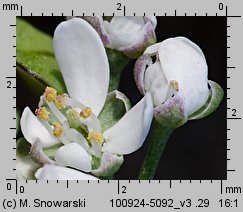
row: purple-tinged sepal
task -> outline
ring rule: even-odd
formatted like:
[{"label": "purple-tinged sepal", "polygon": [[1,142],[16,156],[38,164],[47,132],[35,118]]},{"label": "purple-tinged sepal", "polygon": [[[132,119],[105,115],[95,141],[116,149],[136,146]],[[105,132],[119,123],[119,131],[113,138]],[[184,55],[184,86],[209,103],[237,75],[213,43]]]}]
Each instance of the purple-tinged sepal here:
[{"label": "purple-tinged sepal", "polygon": [[165,127],[172,128],[177,128],[181,126],[187,122],[187,117],[185,111],[183,97],[182,99],[179,95],[175,95],[166,101],[165,103],[158,106],[154,108],[154,117],[159,123]]}]

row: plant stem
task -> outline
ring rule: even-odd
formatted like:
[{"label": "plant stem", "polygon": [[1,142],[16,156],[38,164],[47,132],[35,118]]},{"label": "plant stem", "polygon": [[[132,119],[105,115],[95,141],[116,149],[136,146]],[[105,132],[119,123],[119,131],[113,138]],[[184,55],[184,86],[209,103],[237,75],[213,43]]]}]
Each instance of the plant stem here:
[{"label": "plant stem", "polygon": [[106,51],[109,62],[110,70],[110,77],[109,88],[109,92],[115,90],[117,90],[119,86],[120,78],[122,70],[123,70],[130,60],[129,58],[122,53],[118,51],[107,48]]},{"label": "plant stem", "polygon": [[153,122],[152,135],[150,141],[149,148],[145,158],[141,167],[138,179],[141,180],[149,180],[153,179],[154,176],[162,154],[163,154],[165,148],[168,140],[174,129],[166,127],[163,126],[154,119],[153,118]]}]

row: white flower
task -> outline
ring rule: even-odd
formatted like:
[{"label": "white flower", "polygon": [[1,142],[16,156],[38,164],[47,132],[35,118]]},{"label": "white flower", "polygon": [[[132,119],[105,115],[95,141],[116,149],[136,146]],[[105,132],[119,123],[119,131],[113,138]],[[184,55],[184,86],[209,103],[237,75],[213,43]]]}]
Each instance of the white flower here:
[{"label": "white flower", "polygon": [[[56,28],[54,36],[54,45],[55,55],[64,79],[70,97],[66,94],[58,95],[55,89],[47,87],[44,94],[40,99],[39,107],[36,111],[36,117],[27,106],[21,116],[21,128],[24,136],[28,142],[32,144],[31,151],[32,157],[41,164],[53,164],[40,169],[36,175],[37,179],[93,179],[92,176],[64,167],[71,167],[88,173],[92,173],[98,176],[102,176],[118,170],[123,161],[123,155],[131,153],[140,148],[144,141],[149,130],[153,115],[153,108],[151,95],[149,93],[136,105],[130,110],[116,123],[108,129],[103,132],[98,117],[105,103],[108,91],[109,77],[109,65],[105,50],[101,40],[96,31],[85,21],[79,18],[75,18],[62,23]],[[115,96],[125,104],[125,108],[128,109],[124,95],[115,90]],[[55,151],[53,160],[46,155],[44,149],[48,150],[48,148],[53,148]]]},{"label": "white flower", "polygon": [[[208,67],[203,53],[199,47],[188,39],[184,37],[173,38],[167,39],[160,43],[158,43],[147,48],[142,56],[137,60],[134,71],[135,81],[141,93],[151,92],[155,109],[154,116],[161,124],[171,127],[177,127],[182,125],[189,119],[201,118],[213,112],[219,105],[223,96],[223,91],[220,86],[213,82],[208,80]],[[209,83],[210,89],[207,87]]]},{"label": "white flower", "polygon": [[82,18],[89,22],[96,30],[100,36],[105,46],[112,49],[115,49],[122,52],[131,58],[136,58],[140,56],[147,47],[155,43],[156,39],[155,30],[157,23],[156,17],[152,16],[148,17],[144,16],[119,16],[111,17],[105,18],[107,17],[93,16],[84,16]]}]

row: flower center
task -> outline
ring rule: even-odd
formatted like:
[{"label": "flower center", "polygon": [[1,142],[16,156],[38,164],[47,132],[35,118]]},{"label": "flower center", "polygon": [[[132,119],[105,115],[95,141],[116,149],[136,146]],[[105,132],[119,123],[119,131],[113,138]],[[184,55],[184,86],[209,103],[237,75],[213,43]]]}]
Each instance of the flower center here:
[{"label": "flower center", "polygon": [[100,144],[102,144],[104,141],[104,139],[101,133],[99,132],[91,132],[93,131],[89,132],[87,140],[88,139],[89,140],[93,140]]},{"label": "flower center", "polygon": [[52,134],[64,144],[67,144],[72,142],[76,142],[81,145],[94,156],[100,155],[101,151],[101,147],[105,140],[102,134],[101,127],[98,119],[92,111],[91,107],[87,107],[76,101],[71,99],[67,94],[57,95],[57,91],[53,88],[49,87],[46,87],[44,94],[41,98],[40,104],[38,109],[36,109],[35,113],[38,118],[48,131]]}]

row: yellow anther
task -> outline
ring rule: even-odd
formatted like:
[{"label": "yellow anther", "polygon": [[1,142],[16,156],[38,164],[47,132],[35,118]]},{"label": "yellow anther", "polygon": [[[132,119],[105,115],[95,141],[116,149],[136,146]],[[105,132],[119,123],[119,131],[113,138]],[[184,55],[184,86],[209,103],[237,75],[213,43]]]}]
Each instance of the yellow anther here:
[{"label": "yellow anther", "polygon": [[85,118],[85,119],[91,116],[92,114],[92,109],[90,107],[86,107],[85,109],[80,112],[80,117]]},{"label": "yellow anther", "polygon": [[92,132],[89,132],[87,139],[89,140],[93,140],[100,144],[104,143],[104,139],[101,133],[100,132],[96,132],[90,131]]},{"label": "yellow anther", "polygon": [[179,91],[179,85],[177,81],[175,80],[171,80],[170,83],[176,91]]},{"label": "yellow anther", "polygon": [[35,112],[36,116],[44,120],[48,120],[49,114],[50,114],[45,107],[41,107],[35,110]]},{"label": "yellow anther", "polygon": [[60,123],[56,122],[54,122],[53,125],[54,126],[53,133],[55,137],[60,137],[63,133],[64,130],[62,125]]},{"label": "yellow anther", "polygon": [[45,90],[45,91],[44,95],[46,100],[49,102],[54,101],[56,99],[57,93],[57,92],[54,88],[50,87],[47,86]]},{"label": "yellow anther", "polygon": [[64,99],[67,95],[68,94],[64,94],[62,95],[57,95],[55,100],[55,104],[58,109],[61,110],[59,109],[64,109],[66,107],[65,104]]}]

